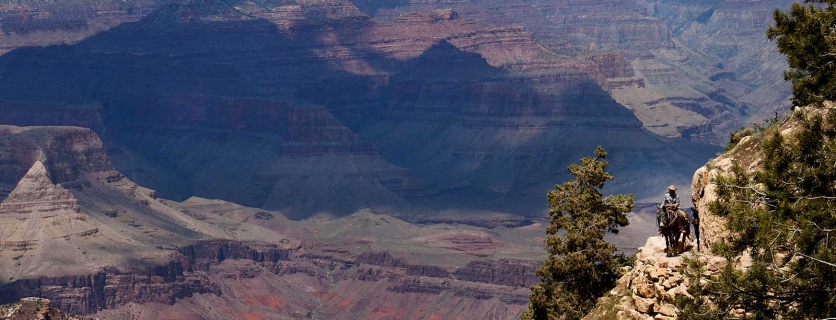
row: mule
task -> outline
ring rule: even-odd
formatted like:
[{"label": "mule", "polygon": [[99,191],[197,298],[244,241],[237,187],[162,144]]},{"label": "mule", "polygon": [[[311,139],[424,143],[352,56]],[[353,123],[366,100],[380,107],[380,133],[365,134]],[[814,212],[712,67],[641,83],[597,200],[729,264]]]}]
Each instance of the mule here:
[{"label": "mule", "polygon": [[657,205],[657,215],[662,212],[663,216],[660,228],[661,228],[661,232],[666,242],[665,252],[668,257],[674,256],[685,250],[685,239],[691,237],[690,232],[690,224],[685,214],[680,210],[671,210],[660,205]]}]

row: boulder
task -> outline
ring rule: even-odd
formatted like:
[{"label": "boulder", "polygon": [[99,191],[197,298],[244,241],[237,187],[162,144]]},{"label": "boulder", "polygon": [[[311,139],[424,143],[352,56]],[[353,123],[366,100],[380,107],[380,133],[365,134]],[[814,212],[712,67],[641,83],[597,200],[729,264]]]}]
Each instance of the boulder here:
[{"label": "boulder", "polygon": [[655,298],[656,296],[656,291],[653,285],[651,284],[643,284],[635,287],[636,289],[636,294],[641,297],[644,298]]},{"label": "boulder", "polygon": [[657,300],[653,299],[648,299],[642,298],[638,296],[633,296],[636,311],[644,313],[650,313],[654,311],[654,306]]},{"label": "boulder", "polygon": [[645,316],[638,312],[634,310],[621,310],[623,311],[618,311],[617,316],[618,319],[631,320],[645,320],[646,318]]},{"label": "boulder", "polygon": [[677,313],[677,309],[674,305],[667,303],[661,303],[656,305],[654,310],[658,313],[666,316],[675,317]]}]

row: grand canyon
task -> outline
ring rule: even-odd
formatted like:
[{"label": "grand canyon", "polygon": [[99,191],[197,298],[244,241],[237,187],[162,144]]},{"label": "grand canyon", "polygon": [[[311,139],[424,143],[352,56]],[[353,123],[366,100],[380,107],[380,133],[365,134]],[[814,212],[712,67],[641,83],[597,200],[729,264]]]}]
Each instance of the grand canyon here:
[{"label": "grand canyon", "polygon": [[114,319],[517,319],[528,304],[528,287],[540,281],[534,273],[543,257],[548,205],[544,193],[570,177],[565,167],[603,145],[615,179],[603,192],[634,194],[638,204],[628,227],[610,238],[624,252],[633,253],[654,233],[654,216],[646,210],[670,184],[680,185],[684,202],[690,202],[691,175],[721,149],[731,131],[788,110],[791,93],[781,74],[787,63],[765,36],[774,9],[788,7],[789,0],[603,0],[265,0],[99,0],[0,0],[0,304],[38,296],[67,314]]}]

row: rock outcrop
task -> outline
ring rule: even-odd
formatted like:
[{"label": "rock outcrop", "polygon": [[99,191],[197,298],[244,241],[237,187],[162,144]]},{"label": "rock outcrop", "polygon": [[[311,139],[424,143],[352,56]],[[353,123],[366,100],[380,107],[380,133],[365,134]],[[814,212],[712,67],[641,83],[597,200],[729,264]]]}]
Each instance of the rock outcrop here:
[{"label": "rock outcrop", "polygon": [[[760,139],[749,136],[741,139],[734,148],[719,156],[710,160],[707,164],[696,171],[692,181],[692,200],[700,215],[702,238],[706,250],[712,250],[710,246],[729,234],[725,228],[726,222],[725,218],[712,213],[708,204],[717,200],[716,190],[717,186],[715,180],[718,175],[733,175],[732,166],[739,166],[749,173],[753,173],[760,169],[761,156],[758,150]],[[784,130],[792,130],[790,125],[786,125]]]},{"label": "rock outcrop", "polygon": [[47,178],[53,183],[71,183],[78,180],[84,172],[104,172],[112,169],[111,164],[104,151],[103,144],[92,130],[80,128],[28,127],[0,126],[0,156],[3,160],[4,168],[0,183],[6,191],[3,198],[8,195],[26,173],[33,170],[36,162],[41,162],[38,168],[43,167]]},{"label": "rock outcrop", "polygon": [[[694,173],[691,189],[693,202],[699,216],[699,224],[701,247],[699,251],[686,252],[676,257],[661,256],[664,245],[664,239],[660,237],[650,237],[646,245],[640,248],[636,262],[618,281],[617,287],[606,297],[602,299],[590,317],[601,316],[606,314],[622,319],[669,319],[677,318],[680,312],[672,305],[678,297],[695,298],[687,291],[694,280],[703,287],[720,271],[730,265],[739,270],[747,270],[751,265],[751,257],[747,251],[730,260],[712,253],[712,246],[730,236],[726,218],[711,211],[711,204],[718,200],[718,176],[733,177],[740,169],[746,174],[754,174],[763,169],[761,165],[762,155],[760,151],[761,143],[766,136],[776,131],[783,135],[792,134],[799,121],[795,118],[818,113],[805,108],[760,132],[754,132],[749,129],[740,133],[741,137],[729,150],[713,159]],[[752,316],[745,306],[738,305],[726,311],[730,317],[740,318]],[[687,267],[685,259],[690,259],[702,267],[698,269]],[[708,302],[717,297],[702,296]],[[779,267],[788,261],[785,260],[776,262]],[[832,109],[832,103],[826,102],[825,106]]]},{"label": "rock outcrop", "polygon": [[471,261],[466,265],[452,272],[444,268],[436,266],[411,264],[393,257],[384,251],[383,253],[364,253],[357,257],[356,263],[380,266],[405,270],[407,275],[441,278],[448,278],[471,282],[495,284],[513,287],[526,288],[539,282],[539,278],[534,273],[539,266],[535,261],[506,259],[483,261]]},{"label": "rock outcrop", "polygon": [[216,265],[226,260],[248,260],[269,264],[289,260],[289,251],[285,250],[270,249],[262,251],[255,249],[252,245],[264,245],[222,240],[214,240],[205,242],[199,242],[177,249],[184,254],[172,254],[167,264],[151,266],[141,271],[122,271],[113,266],[103,268],[95,273],[86,275],[74,275],[18,280],[5,285],[0,296],[0,300],[9,301],[28,296],[36,296],[50,298],[53,304],[63,311],[73,314],[93,314],[101,310],[119,308],[131,303],[140,304],[150,304],[157,303],[171,305],[177,301],[198,294],[210,294],[221,295],[222,291],[217,282],[221,279],[213,279],[206,272],[210,270],[210,266]]},{"label": "rock outcrop", "polygon": [[507,259],[496,261],[474,261],[469,263],[464,267],[455,272],[457,279],[478,282],[482,282],[512,286],[521,287],[529,287],[540,282],[539,278],[535,273],[539,266],[539,264],[529,261],[516,261]]},{"label": "rock outcrop", "polygon": [[173,264],[171,268],[167,266],[158,267],[146,273],[132,273],[122,274],[112,268],[95,274],[85,275],[53,277],[45,277],[15,281],[4,286],[0,299],[7,301],[17,299],[22,296],[35,296],[48,298],[58,308],[71,314],[92,314],[101,309],[114,308],[131,303],[154,303],[173,304],[176,300],[191,296],[195,294],[208,293],[220,294],[220,288],[203,274],[183,273],[180,264]]},{"label": "rock outcrop", "polygon": [[[80,206],[78,199],[65,187],[78,188],[83,186],[81,179],[84,174],[112,170],[99,140],[91,130],[78,128],[57,128],[35,127],[25,128],[2,126],[0,130],[0,155],[4,160],[4,174],[0,183],[7,192],[3,192],[0,204],[0,220],[5,221],[0,231],[0,248],[13,251],[41,250],[51,238],[85,237],[98,233],[99,229],[84,216],[79,214]],[[45,224],[53,227],[44,229]]]},{"label": "rock outcrop", "polygon": [[[687,252],[675,257],[667,257],[664,253],[665,242],[663,238],[657,236],[649,238],[646,244],[640,248],[634,265],[630,267],[625,267],[625,273],[617,282],[616,287],[606,296],[600,299],[594,310],[585,319],[607,318],[636,320],[655,319],[677,319],[680,311],[675,305],[678,297],[693,298],[688,291],[692,281],[707,282],[728,263],[724,258],[704,253]],[[685,258],[694,259],[706,266],[705,271],[695,280],[685,271],[686,265]]]},{"label": "rock outcrop", "polygon": [[726,220],[722,217],[715,215],[709,210],[708,205],[712,202],[717,200],[717,196],[715,192],[716,186],[713,179],[719,174],[729,174],[733,163],[734,158],[719,157],[710,161],[711,169],[706,166],[702,167],[695,172],[692,187],[692,196],[693,202],[700,215],[700,223],[701,239],[706,251],[711,250],[711,246],[721,239],[726,233],[725,226]]},{"label": "rock outcrop", "polygon": [[31,297],[26,297],[17,302],[0,306],[0,319],[7,320],[28,320],[32,319],[55,320],[85,320],[86,318],[69,315],[51,305],[51,301],[47,299]]},{"label": "rock outcrop", "polygon": [[46,169],[40,161],[36,161],[13,190],[0,205],[0,214],[30,214],[34,212],[57,212],[56,215],[63,211],[74,212],[78,212],[79,209],[78,202],[69,191],[65,189],[61,186],[53,183],[49,177]]}]

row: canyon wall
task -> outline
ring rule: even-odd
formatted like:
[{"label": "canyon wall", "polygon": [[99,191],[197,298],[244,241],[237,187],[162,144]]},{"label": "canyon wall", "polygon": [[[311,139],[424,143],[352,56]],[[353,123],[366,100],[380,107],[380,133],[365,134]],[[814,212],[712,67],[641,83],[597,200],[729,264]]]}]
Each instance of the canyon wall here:
[{"label": "canyon wall", "polygon": [[362,10],[377,19],[392,20],[406,12],[431,10],[443,7],[453,8],[462,16],[488,24],[519,24],[531,31],[537,40],[554,52],[571,53],[575,60],[594,60],[601,68],[587,70],[617,101],[632,110],[646,128],[659,135],[722,144],[728,132],[746,123],[759,123],[788,106],[789,86],[780,79],[786,64],[775,48],[765,37],[766,28],[771,24],[771,14],[776,8],[787,9],[791,1],[729,1],[717,0],[692,2],[666,1],[509,1],[474,0],[443,2],[384,0],[355,1]]},{"label": "canyon wall", "polygon": [[[452,9],[406,14],[391,21],[377,21],[356,10],[323,2],[316,6],[236,4],[234,8],[217,1],[204,0],[163,6],[136,23],[126,23],[71,46],[18,49],[0,57],[7,73],[0,94],[9,106],[38,106],[46,112],[53,101],[74,99],[95,107],[89,125],[101,134],[117,168],[133,180],[157,190],[163,197],[182,200],[195,195],[283,211],[288,217],[303,218],[317,213],[346,214],[364,207],[414,208],[431,212],[446,207],[461,211],[486,210],[532,215],[544,211],[540,193],[567,176],[564,169],[570,162],[589,154],[591,144],[611,149],[613,172],[620,177],[612,192],[635,192],[641,200],[655,199],[669,181],[684,185],[689,171],[715,148],[688,142],[670,143],[644,131],[641,122],[600,87],[602,78],[630,76],[622,54],[596,54],[580,60],[551,51],[538,42],[535,34],[520,26],[497,27],[473,20]],[[30,120],[35,124],[70,125],[59,111],[49,111],[56,115]],[[632,178],[656,171],[665,183]],[[694,137],[711,131],[707,126],[701,131],[690,131]]]},{"label": "canyon wall", "polygon": [[127,2],[117,1],[90,1],[86,0],[45,2],[39,1],[14,1],[10,0],[0,2],[0,54],[6,53],[16,48],[28,46],[45,46],[49,45],[73,43],[125,22],[136,21],[159,6],[164,1],[148,0]]},{"label": "canyon wall", "polygon": [[[467,19],[492,28],[492,34],[525,27],[540,44],[570,60],[611,94],[620,103],[632,110],[646,128],[660,135],[721,144],[727,133],[745,123],[760,122],[788,105],[789,89],[780,76],[786,64],[764,35],[774,9],[787,7],[790,2],[785,0],[741,1],[712,0],[689,3],[677,1],[512,1],[472,0],[436,2],[388,0],[359,0],[348,2],[327,0],[272,3],[237,0],[226,2],[249,17],[244,18],[233,11],[206,14],[194,9],[181,10],[182,4],[162,1],[145,1],[130,4],[80,1],[45,3],[26,1],[6,4],[0,18],[5,46],[0,53],[27,46],[73,43],[123,23],[136,21],[150,14],[143,24],[147,27],[177,29],[177,25],[195,25],[208,22],[243,21],[258,18],[272,22],[278,29],[296,34],[312,29],[335,31],[330,41],[343,37],[373,36],[374,46],[385,51],[399,50],[388,31],[405,31],[397,26],[366,34],[356,28],[369,25],[368,17],[379,23],[412,21],[411,30],[422,28],[414,25]],[[314,55],[336,58],[332,63],[343,69],[364,73],[379,67],[358,61],[341,63],[347,56],[357,54],[352,45],[315,51]],[[517,54],[539,50],[523,50],[527,45],[520,41],[490,42],[480,35],[478,43]],[[434,34],[403,32],[396,37],[408,36],[413,47],[423,50],[439,39]],[[515,59],[498,64],[483,52],[494,66],[523,66],[532,64]],[[352,21],[350,25],[323,27],[319,21]],[[238,45],[251,46],[265,44],[238,41]],[[201,41],[186,41],[184,47],[197,45]],[[206,5],[212,9],[225,10],[230,7]],[[234,27],[217,34],[235,34]],[[460,48],[471,49],[457,42]],[[664,100],[673,97],[681,101]]]},{"label": "canyon wall", "polygon": [[157,197],[155,191],[138,186],[112,167],[101,142],[91,129],[72,127],[22,127],[4,126],[0,128],[0,154],[9,156],[2,162],[19,173],[6,178],[17,179],[0,207],[0,304],[32,296],[49,299],[52,306],[72,314],[92,315],[106,319],[178,317],[197,318],[228,318],[245,313],[257,317],[281,316],[342,318],[441,317],[477,317],[491,319],[516,318],[527,303],[528,287],[537,281],[534,243],[539,243],[540,228],[495,232],[483,227],[411,224],[386,215],[365,213],[330,221],[292,221],[275,211],[270,212],[218,200],[192,198],[181,203]]},{"label": "canyon wall", "polygon": [[[105,319],[131,315],[142,317],[154,309],[188,308],[191,301],[217,299],[223,301],[211,314],[230,316],[246,310],[265,316],[279,314],[305,316],[311,315],[310,302],[326,303],[318,312],[331,318],[388,317],[395,315],[420,317],[431,306],[423,302],[432,303],[440,316],[477,315],[485,312],[454,310],[461,307],[478,306],[500,309],[482,315],[492,319],[509,319],[517,316],[527,304],[527,282],[512,280],[534,277],[532,263],[503,261],[482,263],[475,274],[470,265],[453,273],[426,266],[419,268],[404,262],[385,263],[369,254],[359,256],[356,261],[334,260],[326,256],[309,257],[294,255],[264,259],[269,252],[259,251],[242,243],[222,241],[199,243],[181,248],[181,252],[212,252],[216,254],[176,255],[171,263],[141,272],[126,273],[112,267],[94,274],[79,276],[45,277],[15,281],[5,286],[0,300],[10,301],[29,296],[39,296],[50,300],[54,306],[70,314],[101,316]],[[304,292],[302,288],[277,286],[272,282],[304,281],[314,285],[313,292]],[[267,288],[251,288],[244,293],[237,287],[241,285],[253,286],[253,281],[266,281]],[[367,297],[361,299],[357,292],[383,297],[377,302]],[[141,304],[150,309],[139,312],[130,308],[131,304]],[[245,294],[257,299],[238,299],[237,294]],[[397,307],[388,311],[383,307],[394,302]],[[193,307],[192,312],[211,312]],[[480,276],[486,274],[494,275],[498,278]],[[279,302],[269,302],[268,296]],[[342,291],[350,286],[352,291]],[[451,297],[453,301],[441,302]],[[387,253],[376,254],[385,257]]]}]

